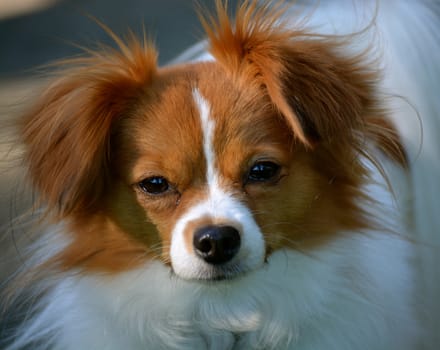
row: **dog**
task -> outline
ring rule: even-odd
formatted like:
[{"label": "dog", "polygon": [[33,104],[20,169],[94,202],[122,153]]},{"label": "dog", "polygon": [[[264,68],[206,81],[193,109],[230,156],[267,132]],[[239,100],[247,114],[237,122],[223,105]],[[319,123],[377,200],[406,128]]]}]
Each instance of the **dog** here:
[{"label": "dog", "polygon": [[[434,28],[440,17],[439,5],[427,1],[329,2],[314,4],[244,0],[232,20],[225,2],[216,1],[216,13],[200,16],[207,35],[206,47],[188,61],[158,67],[155,45],[131,36],[125,42],[107,30],[119,48],[104,48],[64,62],[45,91],[17,122],[27,179],[36,193],[35,213],[25,237],[32,237],[19,256],[25,260],[6,286],[4,316],[16,319],[1,335],[5,349],[339,349],[437,349],[438,343],[439,241],[439,145],[440,35]],[[368,22],[355,30],[348,22]]]}]

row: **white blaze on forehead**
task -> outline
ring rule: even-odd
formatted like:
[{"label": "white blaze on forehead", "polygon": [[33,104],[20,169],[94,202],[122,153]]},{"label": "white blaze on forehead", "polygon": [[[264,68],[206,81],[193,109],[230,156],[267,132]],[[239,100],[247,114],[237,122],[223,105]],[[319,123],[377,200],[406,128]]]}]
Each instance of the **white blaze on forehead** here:
[{"label": "white blaze on forehead", "polygon": [[185,230],[188,224],[203,217],[224,220],[230,224],[236,223],[237,228],[241,228],[241,244],[240,251],[229,264],[234,265],[236,270],[248,271],[254,269],[262,264],[264,260],[265,246],[262,234],[249,209],[225,189],[220,187],[220,175],[216,166],[216,156],[214,148],[215,122],[211,117],[211,107],[208,101],[203,97],[198,89],[193,89],[193,96],[196,107],[199,113],[203,138],[203,150],[206,161],[206,181],[208,188],[207,197],[190,208],[176,223],[172,232],[172,236],[170,252],[172,266],[175,273],[181,277],[191,279],[206,278],[212,275],[213,267],[195,255],[194,251],[189,251],[185,239]]},{"label": "white blaze on forehead", "polygon": [[219,209],[220,201],[223,201],[225,196],[228,196],[226,192],[220,188],[220,175],[216,168],[216,156],[214,148],[214,142],[215,122],[211,117],[211,108],[209,102],[203,97],[198,89],[193,89],[193,97],[197,108],[199,112],[203,136],[203,149],[206,162],[206,182],[208,186],[208,195],[209,215],[213,217],[219,217],[227,218]]},{"label": "white blaze on forehead", "polygon": [[213,186],[217,185],[218,181],[217,175],[215,171],[215,154],[213,146],[214,136],[215,122],[210,117],[210,107],[208,103],[201,95],[199,89],[194,89],[193,94],[194,100],[199,111],[203,135],[203,148],[206,161],[207,169],[206,178],[210,191],[213,189]]}]

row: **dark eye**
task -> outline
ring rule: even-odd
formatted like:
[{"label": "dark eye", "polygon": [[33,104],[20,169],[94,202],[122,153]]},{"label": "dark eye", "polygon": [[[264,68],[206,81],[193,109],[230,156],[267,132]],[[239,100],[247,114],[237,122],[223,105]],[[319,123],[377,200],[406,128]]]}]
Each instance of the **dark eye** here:
[{"label": "dark eye", "polygon": [[262,161],[254,164],[251,168],[248,174],[247,181],[245,182],[270,182],[268,181],[276,180],[278,176],[280,171],[280,167],[278,164],[268,161]]},{"label": "dark eye", "polygon": [[155,195],[163,194],[169,190],[170,186],[168,182],[164,177],[156,176],[145,179],[138,183],[139,188],[144,192],[148,194]]}]

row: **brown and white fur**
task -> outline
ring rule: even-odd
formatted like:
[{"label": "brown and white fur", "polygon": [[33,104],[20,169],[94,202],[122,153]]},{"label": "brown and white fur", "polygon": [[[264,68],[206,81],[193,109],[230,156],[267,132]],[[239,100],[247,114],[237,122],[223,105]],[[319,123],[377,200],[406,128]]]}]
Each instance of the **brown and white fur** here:
[{"label": "brown and white fur", "polygon": [[[8,288],[9,315],[20,309],[24,320],[2,336],[6,349],[234,349],[363,350],[436,348],[436,295],[439,291],[435,265],[439,236],[439,98],[439,7],[426,1],[383,1],[377,3],[322,1],[317,5],[245,2],[237,12],[235,20],[230,20],[224,6],[217,1],[217,15],[204,17],[210,57],[158,68],[154,46],[131,37],[126,44],[115,37],[118,48],[89,52],[89,56],[66,61],[53,82],[18,123],[28,178],[38,195],[38,205],[44,213],[32,230],[39,237],[20,254],[29,258]],[[344,21],[368,17],[373,22],[358,33]]]}]

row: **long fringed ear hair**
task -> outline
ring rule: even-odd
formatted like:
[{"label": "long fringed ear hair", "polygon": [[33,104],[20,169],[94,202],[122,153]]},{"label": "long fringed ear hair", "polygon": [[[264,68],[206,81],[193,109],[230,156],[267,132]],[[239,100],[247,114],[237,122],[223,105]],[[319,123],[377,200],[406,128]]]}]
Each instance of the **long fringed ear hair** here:
[{"label": "long fringed ear hair", "polygon": [[387,154],[404,163],[404,155],[396,133],[385,117],[386,112],[381,106],[377,93],[379,74],[373,62],[368,62],[368,52],[350,55],[345,48],[352,36],[345,37],[314,35],[301,28],[293,29],[284,16],[291,4],[284,1],[268,1],[246,0],[237,10],[235,20],[229,19],[227,4],[220,0],[216,0],[216,16],[201,15],[203,25],[207,34],[210,52],[221,65],[234,76],[244,77],[249,83],[258,84],[290,126],[295,138],[308,148],[321,144],[327,144],[356,147],[360,153],[364,153],[363,145],[366,137],[379,141],[379,145]]},{"label": "long fringed ear hair", "polygon": [[100,51],[88,51],[87,56],[63,61],[56,64],[59,69],[53,82],[42,94],[35,105],[26,114],[20,123],[21,138],[25,146],[24,160],[27,165],[31,183],[37,191],[41,202],[48,207],[49,211],[61,216],[93,210],[104,190],[108,179],[109,141],[113,123],[126,113],[139,93],[154,77],[156,70],[157,52],[148,41],[140,42],[132,34],[129,39],[129,43],[125,44],[105,26],[101,25],[118,45],[118,49],[106,48]]}]

